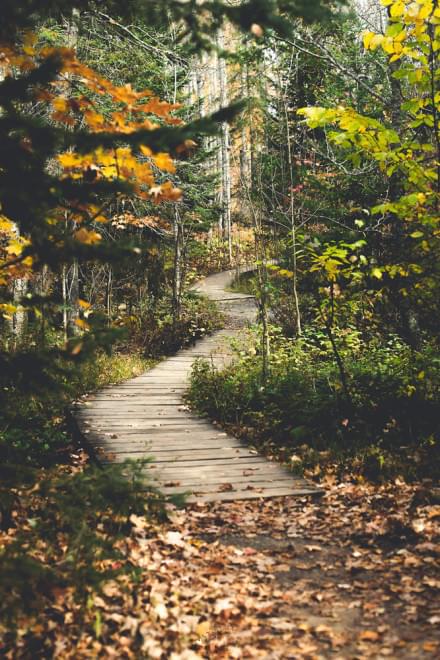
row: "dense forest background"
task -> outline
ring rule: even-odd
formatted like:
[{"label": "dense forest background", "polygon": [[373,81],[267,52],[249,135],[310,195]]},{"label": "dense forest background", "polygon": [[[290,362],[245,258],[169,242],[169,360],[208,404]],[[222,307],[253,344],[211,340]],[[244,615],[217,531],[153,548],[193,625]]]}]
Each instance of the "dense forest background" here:
[{"label": "dense forest background", "polygon": [[[188,402],[266,454],[311,477],[387,483],[398,479],[420,484],[428,499],[437,497],[440,390],[439,318],[440,80],[440,10],[433,0],[360,0],[346,3],[306,1],[229,3],[126,2],[5,1],[0,20],[0,422],[1,628],[8,657],[43,657],[45,645],[33,625],[62,589],[75,604],[78,629],[101,629],[89,603],[92,593],[121,568],[130,515],[165,520],[168,503],[146,479],[143,463],[98,468],[72,431],[69,406],[83,394],[141,373],[158,360],[222,326],[222,315],[213,303],[191,292],[191,285],[203,275],[255,263],[253,274],[237,279],[236,289],[255,294],[260,318],[231,366],[220,372],[204,361],[195,364]],[[17,638],[25,655],[13,656]]]}]

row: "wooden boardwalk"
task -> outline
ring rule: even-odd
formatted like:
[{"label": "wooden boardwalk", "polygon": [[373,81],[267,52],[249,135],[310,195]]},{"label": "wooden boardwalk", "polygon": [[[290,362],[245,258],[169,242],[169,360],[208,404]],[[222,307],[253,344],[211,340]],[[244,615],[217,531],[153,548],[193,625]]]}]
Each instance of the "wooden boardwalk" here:
[{"label": "wooden boardwalk", "polygon": [[233,500],[294,495],[316,494],[320,491],[304,480],[296,477],[279,465],[266,459],[239,441],[188,410],[182,398],[187,387],[193,361],[199,357],[207,358],[220,366],[230,360],[229,339],[238,336],[244,325],[255,317],[255,303],[251,296],[229,292],[225,290],[236,274],[234,270],[207,277],[196,289],[221,304],[227,317],[226,327],[162,362],[145,374],[115,386],[108,387],[79,403],[75,411],[78,426],[103,462],[152,457],[153,461],[148,471],[165,494],[190,492],[189,501]]}]

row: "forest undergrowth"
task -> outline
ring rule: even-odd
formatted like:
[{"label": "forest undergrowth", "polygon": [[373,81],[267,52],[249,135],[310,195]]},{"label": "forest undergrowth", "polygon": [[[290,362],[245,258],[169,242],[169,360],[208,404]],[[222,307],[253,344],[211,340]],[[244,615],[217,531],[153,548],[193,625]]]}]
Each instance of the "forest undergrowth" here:
[{"label": "forest undergrowth", "polygon": [[[13,660],[41,658],[214,659],[437,658],[439,654],[438,565],[439,552],[440,288],[440,9],[434,0],[255,0],[200,3],[165,0],[1,0],[0,37],[0,656]],[[145,478],[147,459],[101,468],[71,434],[66,409],[82,395],[142,373],[158,361],[220,327],[225,320],[213,304],[192,294],[190,286],[200,276],[253,260],[256,275],[236,285],[255,295],[259,316],[231,365],[220,372],[204,361],[195,363],[189,399],[191,406],[267,456],[323,486],[321,499],[291,498],[185,506],[184,500],[168,500]]]}]

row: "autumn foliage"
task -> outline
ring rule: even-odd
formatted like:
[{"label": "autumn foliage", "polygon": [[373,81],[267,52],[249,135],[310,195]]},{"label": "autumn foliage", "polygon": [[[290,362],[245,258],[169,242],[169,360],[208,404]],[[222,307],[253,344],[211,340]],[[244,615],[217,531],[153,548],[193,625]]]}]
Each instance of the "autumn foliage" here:
[{"label": "autumn foliage", "polygon": [[[110,198],[134,196],[157,203],[164,200],[179,201],[182,192],[162,175],[176,171],[168,152],[154,150],[139,138],[135,146],[124,144],[124,136],[155,131],[162,125],[178,126],[182,122],[173,114],[180,106],[163,102],[146,90],[138,92],[128,86],[118,87],[78,61],[73,50],[65,48],[39,48],[35,34],[26,34],[21,45],[6,44],[0,45],[1,65],[5,79],[2,85],[3,97],[19,88],[16,101],[12,95],[7,101],[2,122],[10,148],[19,153],[18,163],[3,162],[1,233],[3,237],[0,267],[3,287],[16,277],[30,277],[33,269],[44,263],[44,246],[63,252],[68,244],[74,252],[76,242],[89,246],[100,242],[102,237],[98,227],[111,219],[105,211]],[[23,205],[30,202],[35,190],[26,191],[30,174],[47,188],[39,191],[42,206],[33,213],[28,207],[24,218],[21,212]],[[40,157],[38,140],[51,137],[53,148]],[[11,181],[25,191],[17,203],[12,197],[12,190],[5,190]],[[24,125],[17,139],[6,122],[20,122],[21,115]],[[25,119],[23,107],[37,106],[39,121],[32,114]],[[13,304],[5,302],[1,307],[6,314],[13,313]],[[31,169],[37,159],[39,168],[36,173]]]}]

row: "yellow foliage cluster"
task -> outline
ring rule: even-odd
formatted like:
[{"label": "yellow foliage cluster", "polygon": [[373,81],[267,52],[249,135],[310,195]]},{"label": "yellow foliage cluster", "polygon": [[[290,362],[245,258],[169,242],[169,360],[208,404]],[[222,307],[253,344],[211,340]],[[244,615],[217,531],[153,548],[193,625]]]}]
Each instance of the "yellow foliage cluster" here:
[{"label": "yellow foliage cluster", "polygon": [[[439,208],[439,162],[438,145],[440,139],[438,121],[440,106],[438,55],[440,48],[440,8],[438,0],[380,0],[388,11],[389,20],[384,35],[368,31],[363,33],[363,43],[366,50],[374,51],[379,48],[388,56],[390,63],[395,63],[390,69],[390,75],[403,82],[402,88],[407,94],[400,107],[401,122],[390,125],[390,113],[385,109],[382,121],[361,115],[352,108],[341,106],[331,108],[309,107],[298,110],[310,128],[328,127],[328,139],[348,153],[355,167],[364,159],[374,159],[385,176],[398,175],[403,185],[404,193],[397,199],[380,204],[370,210],[372,215],[394,216],[404,221],[409,237],[416,240],[415,254],[419,257],[439,250],[440,225]],[[348,266],[342,246],[332,246],[314,257],[313,270],[325,271],[329,280],[334,281]],[[372,278],[381,280],[385,272],[390,279],[415,275],[426,277],[423,267],[415,262],[376,265],[369,272]]]},{"label": "yellow foliage cluster", "polygon": [[[419,61],[422,65],[427,66],[427,54],[419,45],[426,44],[436,52],[440,49],[440,9],[436,0],[381,0],[381,4],[388,8],[390,22],[384,34],[379,34],[369,31],[365,32],[363,36],[364,47],[369,50],[374,50],[380,47],[390,56],[390,62],[394,62],[406,56]],[[428,34],[429,25],[434,27],[434,40]]]},{"label": "yellow foliage cluster", "polygon": [[[0,213],[0,286],[7,286],[12,279],[29,277],[32,271],[33,260],[31,256],[22,256],[24,250],[30,243],[28,240],[18,235],[16,225],[6,217]],[[13,313],[7,304],[6,308],[0,306],[1,311],[5,314]]]},{"label": "yellow foliage cluster", "polygon": [[[140,130],[154,131],[164,124],[177,125],[182,122],[174,113],[181,106],[162,101],[147,90],[136,91],[129,85],[117,86],[78,60],[74,50],[66,48],[39,48],[35,34],[27,33],[20,44],[0,43],[0,71],[4,77],[16,77],[34,70],[45,60],[52,58],[59,62],[60,74],[48,88],[34,88],[35,101],[45,106],[53,122],[74,129],[87,129],[90,134],[106,133],[116,137],[128,135]],[[182,192],[169,180],[159,184],[155,181],[158,174],[175,172],[175,166],[169,154],[165,152],[154,153],[148,145],[142,145],[136,150],[128,146],[120,146],[110,149],[99,147],[88,153],[81,153],[73,149],[59,154],[57,160],[61,178],[77,180],[120,180],[130,183],[133,193],[140,198],[158,203],[164,200],[179,201]],[[0,285],[6,285],[16,277],[29,276],[32,268],[32,257],[20,258],[20,254],[29,242],[18,236],[15,224],[0,214]],[[94,228],[83,226],[92,223],[110,221],[98,207],[80,205],[69,210],[69,219],[76,228],[72,234],[75,240],[88,245],[97,244],[102,237]],[[46,221],[49,226],[66,220],[66,209],[54,209]],[[177,151],[187,150],[195,144],[187,140]],[[113,107],[112,111],[101,111],[100,106]],[[28,150],[32,150],[31,140],[26,138]],[[106,103],[100,103],[101,97]]]}]

